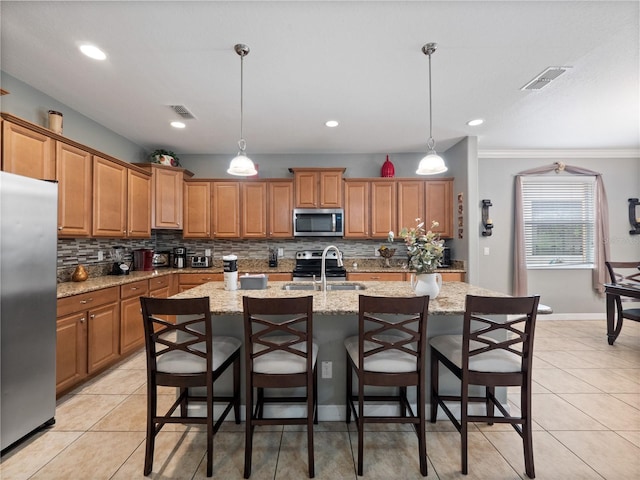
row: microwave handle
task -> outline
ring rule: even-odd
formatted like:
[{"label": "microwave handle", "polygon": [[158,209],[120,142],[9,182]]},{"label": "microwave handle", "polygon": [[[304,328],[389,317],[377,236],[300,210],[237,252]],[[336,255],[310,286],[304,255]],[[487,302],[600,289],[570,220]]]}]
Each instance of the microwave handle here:
[{"label": "microwave handle", "polygon": [[336,215],[334,212],[332,215],[332,232],[336,232]]}]

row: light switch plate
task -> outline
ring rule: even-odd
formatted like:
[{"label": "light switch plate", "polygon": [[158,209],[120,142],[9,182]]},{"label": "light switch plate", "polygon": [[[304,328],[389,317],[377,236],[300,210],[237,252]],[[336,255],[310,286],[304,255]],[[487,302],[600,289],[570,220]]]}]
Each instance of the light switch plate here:
[{"label": "light switch plate", "polygon": [[205,249],[205,256],[206,256],[210,257],[211,255],[211,251],[212,253],[211,249]]},{"label": "light switch plate", "polygon": [[322,361],[321,364],[321,375],[323,379],[331,379],[332,377],[332,362],[330,361]]},{"label": "light switch plate", "polygon": [[284,255],[284,249],[283,247],[279,247],[278,250],[278,255],[279,257],[283,257]]}]

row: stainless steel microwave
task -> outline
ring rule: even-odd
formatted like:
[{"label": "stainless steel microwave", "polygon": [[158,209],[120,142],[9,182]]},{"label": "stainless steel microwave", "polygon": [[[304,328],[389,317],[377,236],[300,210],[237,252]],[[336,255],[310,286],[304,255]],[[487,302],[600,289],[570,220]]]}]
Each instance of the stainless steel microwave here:
[{"label": "stainless steel microwave", "polygon": [[344,209],[294,209],[293,214],[294,237],[314,236],[321,237],[344,237]]}]

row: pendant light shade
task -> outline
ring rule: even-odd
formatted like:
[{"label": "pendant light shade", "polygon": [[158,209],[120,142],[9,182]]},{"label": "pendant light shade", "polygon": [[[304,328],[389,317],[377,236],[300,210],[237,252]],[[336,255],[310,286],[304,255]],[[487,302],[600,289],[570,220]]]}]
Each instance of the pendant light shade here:
[{"label": "pendant light shade", "polygon": [[431,78],[431,55],[436,51],[437,45],[436,43],[427,43],[422,48],[423,53],[429,57],[429,138],[427,144],[428,150],[427,154],[420,162],[416,174],[421,175],[431,175],[446,172],[448,169],[442,157],[439,156],[435,150],[435,141],[432,134],[432,113]]},{"label": "pendant light shade", "polygon": [[243,44],[236,44],[234,48],[236,52],[241,58],[241,84],[240,107],[240,140],[238,141],[239,151],[236,157],[231,160],[227,173],[237,176],[252,176],[257,174],[257,171],[253,162],[245,153],[246,145],[243,135],[243,65],[244,57],[248,54],[250,50],[248,46]]}]

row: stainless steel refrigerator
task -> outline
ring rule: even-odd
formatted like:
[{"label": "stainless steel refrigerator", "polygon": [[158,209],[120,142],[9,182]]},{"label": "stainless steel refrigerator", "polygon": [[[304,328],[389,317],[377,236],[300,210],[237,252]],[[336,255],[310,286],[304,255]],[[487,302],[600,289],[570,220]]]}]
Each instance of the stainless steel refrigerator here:
[{"label": "stainless steel refrigerator", "polygon": [[5,449],[40,427],[54,422],[56,400],[55,395],[56,369],[56,260],[57,238],[57,184],[25,177],[0,171],[0,432],[1,451]]}]

